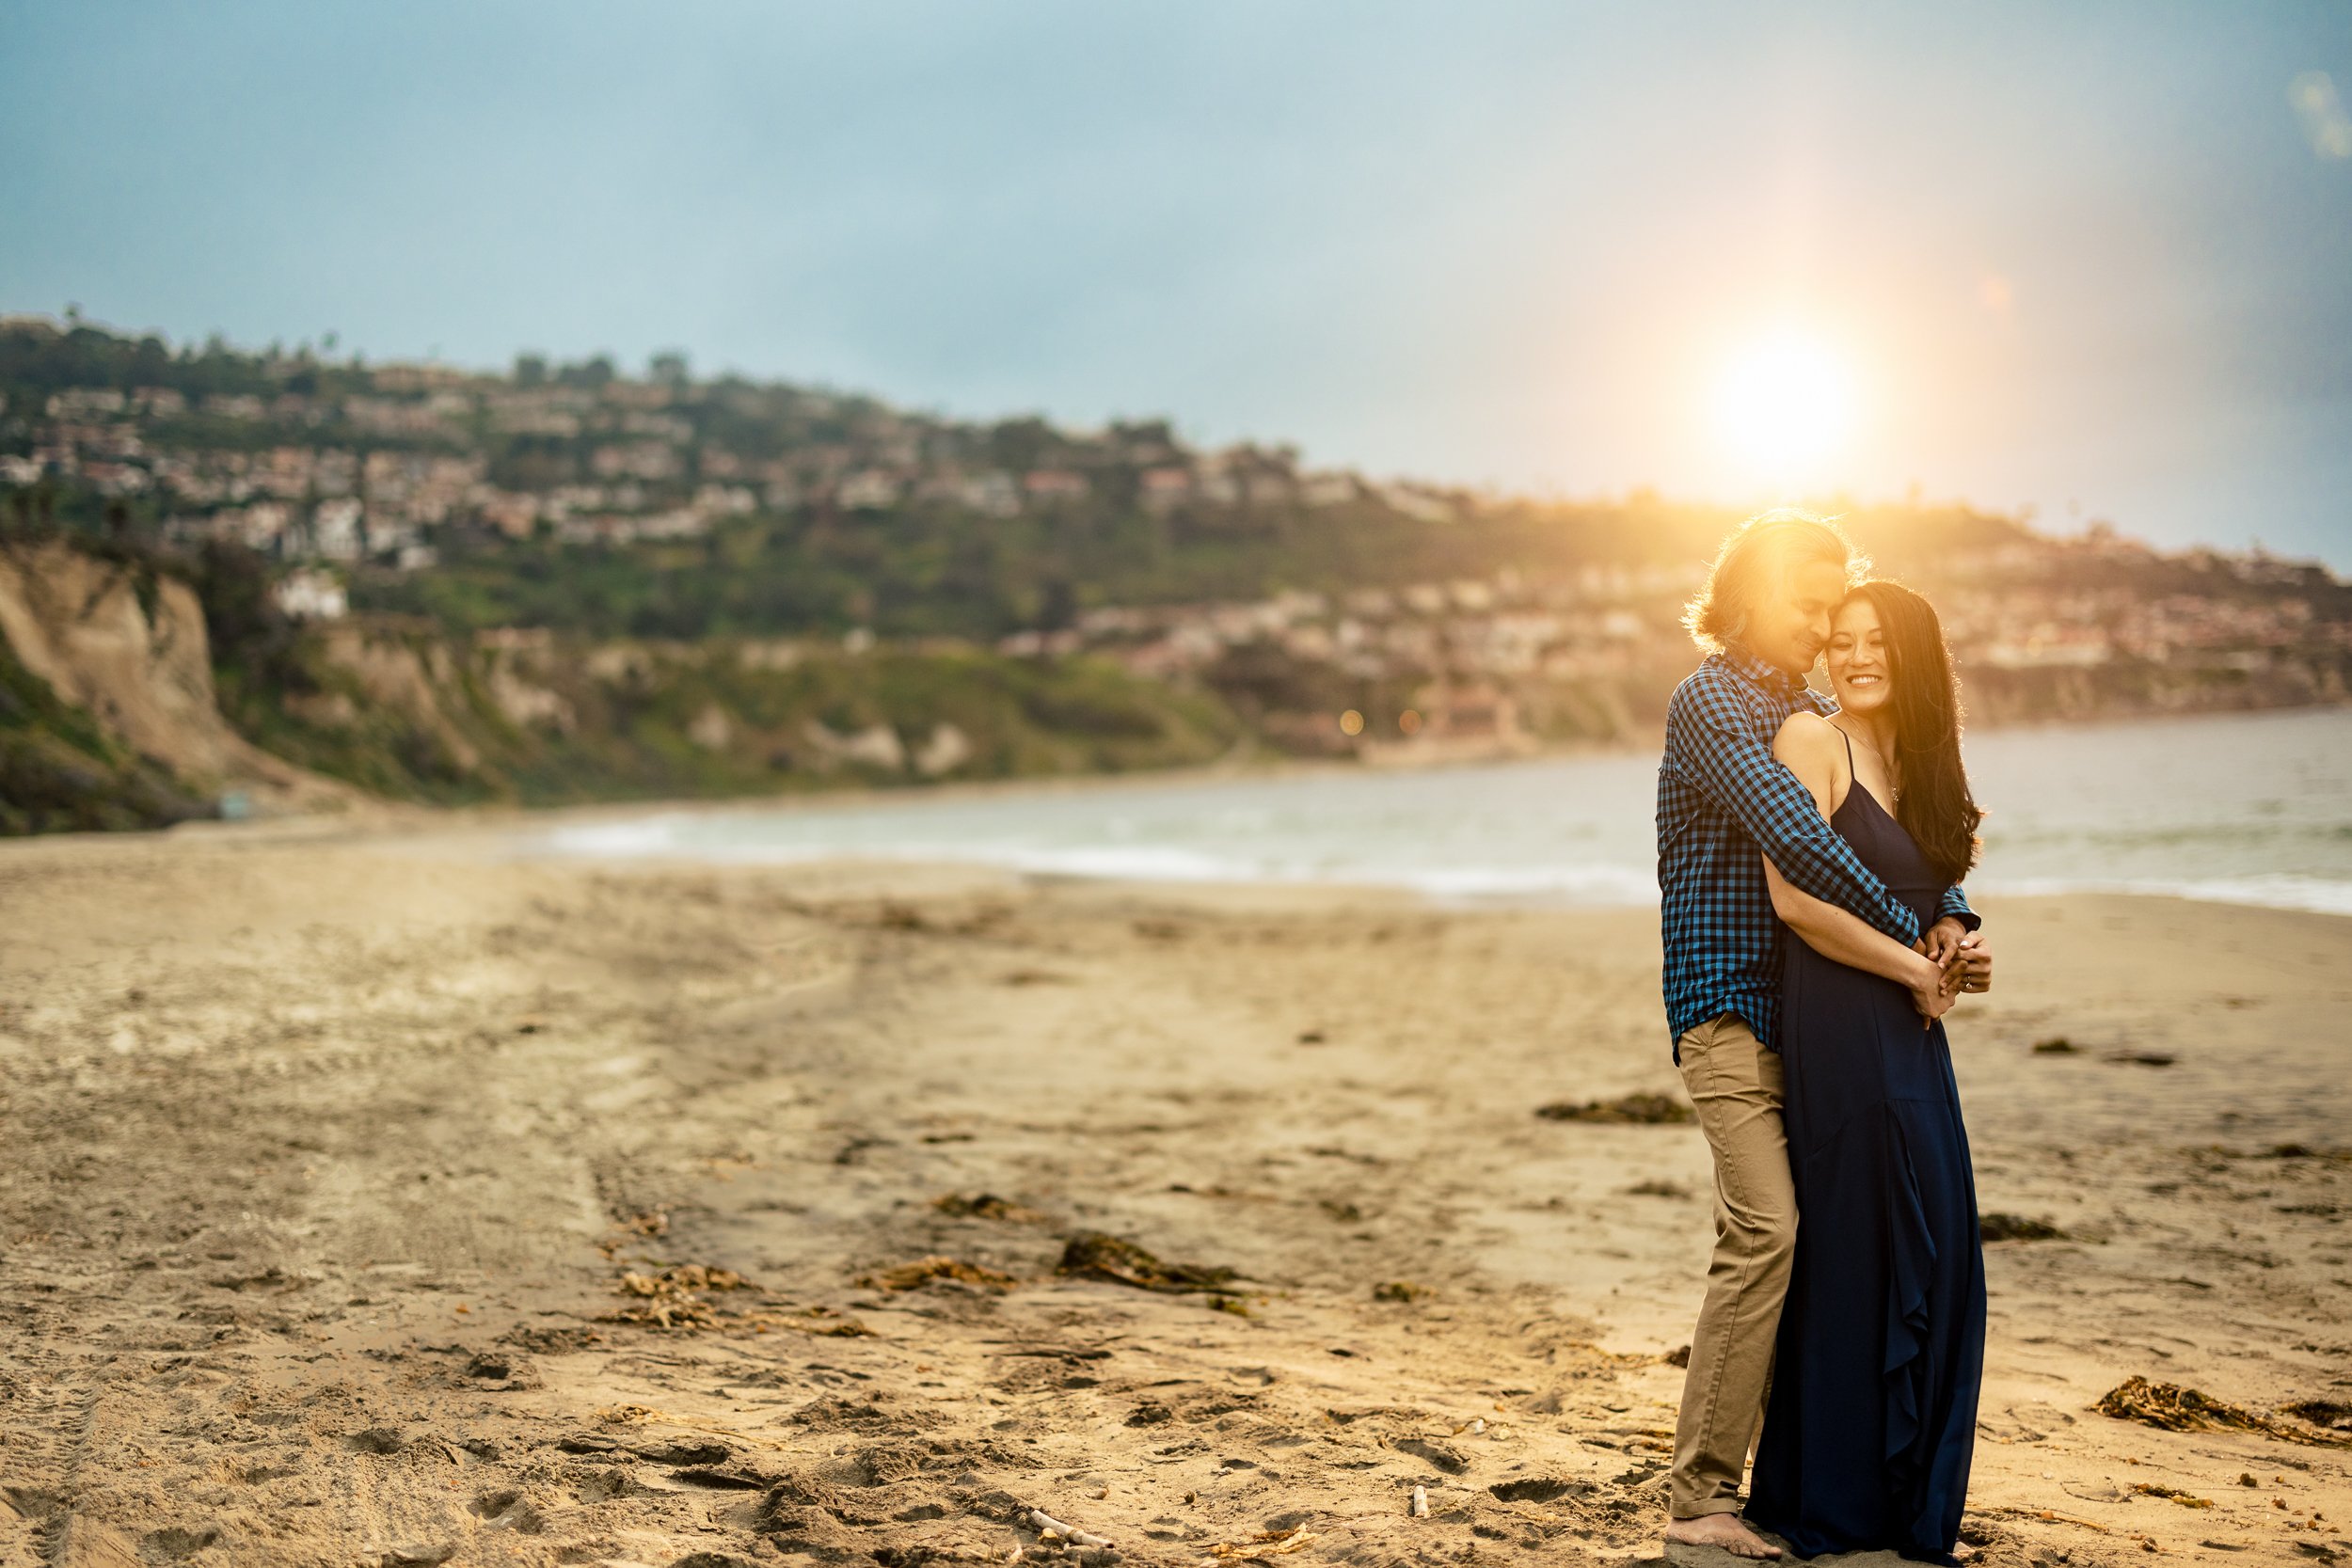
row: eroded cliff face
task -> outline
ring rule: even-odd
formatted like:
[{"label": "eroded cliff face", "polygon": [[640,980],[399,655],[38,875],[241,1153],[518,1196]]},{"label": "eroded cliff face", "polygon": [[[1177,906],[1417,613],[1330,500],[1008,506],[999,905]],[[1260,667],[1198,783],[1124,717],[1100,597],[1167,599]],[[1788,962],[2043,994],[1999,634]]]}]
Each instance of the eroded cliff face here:
[{"label": "eroded cliff face", "polygon": [[880,788],[940,779],[1089,773],[1209,763],[1232,749],[1239,727],[1219,704],[1093,662],[1021,660],[970,648],[848,650],[834,644],[737,641],[594,642],[537,628],[494,628],[453,637],[408,618],[357,616],[306,628],[299,646],[301,679],[246,701],[223,664],[227,709],[240,732],[281,757],[394,800],[536,804],[605,800],[739,797],[851,785]]},{"label": "eroded cliff face", "polygon": [[0,542],[0,833],[151,826],[214,813],[230,791],[268,816],[408,801],[452,804],[741,796],[848,785],[886,786],[939,779],[1089,773],[1203,764],[1232,752],[1244,731],[1215,698],[1142,680],[1101,660],[1024,660],[967,647],[848,649],[829,642],[592,642],[537,628],[497,628],[453,637],[422,621],[388,615],[290,626],[269,610],[263,575],[206,558],[180,565],[56,542]]},{"label": "eroded cliff face", "polygon": [[175,578],[84,553],[61,543],[0,547],[0,635],[21,673],[41,683],[68,713],[39,713],[39,692],[12,718],[25,756],[59,753],[60,732],[74,730],[73,716],[84,716],[103,744],[93,745],[87,734],[62,737],[90,767],[122,768],[135,757],[167,774],[186,799],[185,806],[167,815],[187,816],[229,791],[242,793],[262,811],[315,811],[350,805],[365,798],[350,786],[311,773],[257,748],[230,727],[216,707],[202,608],[192,589]]}]

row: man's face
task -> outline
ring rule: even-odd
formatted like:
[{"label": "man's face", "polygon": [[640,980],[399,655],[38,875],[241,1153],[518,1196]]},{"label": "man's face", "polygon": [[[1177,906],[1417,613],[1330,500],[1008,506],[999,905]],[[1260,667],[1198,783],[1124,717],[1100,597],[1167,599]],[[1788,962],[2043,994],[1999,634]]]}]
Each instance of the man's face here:
[{"label": "man's face", "polygon": [[1802,677],[1811,669],[1831,634],[1831,611],[1845,597],[1847,583],[1842,566],[1816,560],[1794,567],[1786,573],[1776,591],[1764,595],[1749,613],[1744,641],[1756,657],[1790,674]]}]

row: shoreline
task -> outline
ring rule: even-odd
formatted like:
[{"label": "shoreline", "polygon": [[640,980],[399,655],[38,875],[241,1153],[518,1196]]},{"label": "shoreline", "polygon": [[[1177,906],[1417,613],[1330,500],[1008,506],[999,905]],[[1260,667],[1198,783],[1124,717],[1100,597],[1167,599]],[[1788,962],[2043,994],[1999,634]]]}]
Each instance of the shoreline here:
[{"label": "shoreline", "polygon": [[[34,865],[181,846],[189,848],[423,852],[424,858],[482,865],[671,878],[698,875],[800,878],[837,886],[988,887],[1041,892],[1059,890],[1145,900],[1256,903],[1270,908],[1322,909],[1363,900],[1433,913],[1655,917],[1656,899],[1639,902],[1554,897],[1538,893],[1442,894],[1400,881],[1267,878],[1163,877],[1030,868],[996,860],[865,854],[853,850],[769,858],[720,858],[683,853],[516,848],[510,841],[514,826],[532,827],[550,815],[578,813],[627,821],[651,816],[754,814],[766,805],[688,800],[618,807],[509,808],[420,808],[361,819],[326,815],[230,823],[192,823],[149,832],[44,834],[0,840],[0,873],[13,858]],[[1981,889],[1981,900],[2026,907],[2090,900],[2352,921],[2352,909],[2211,896],[2136,884],[2100,883],[2004,887],[1995,882]]]},{"label": "shoreline", "polygon": [[[32,835],[0,856],[42,858],[36,845],[160,841],[215,844],[446,842],[498,858],[623,866],[813,865],[834,862],[901,867],[935,861],[966,874],[1160,887],[1316,887],[1353,896],[1388,892],[1449,908],[1654,909],[1648,864],[1631,823],[1647,807],[1626,769],[1639,753],[1586,752],[1401,774],[1334,763],[1285,762],[1279,767],[991,781],[743,799],[584,803],[561,807],[388,805],[360,812],[180,825],[157,834]],[[2161,847],[2191,818],[2150,817],[2145,797],[2135,808],[2155,848],[2139,860],[2049,854],[2054,834],[2105,833],[2110,825],[2095,816],[2019,816],[1993,800],[1999,818],[2035,847],[2009,855],[1996,836],[1972,887],[2002,898],[2082,894],[2182,898],[2221,906],[2352,913],[2352,879],[2316,840],[2313,860],[2257,854],[2233,874],[2215,860],[2225,845],[2182,856]],[[1577,803],[1529,837],[1523,856],[1483,829],[1461,841],[1458,855],[1411,837],[1417,816],[1461,781],[1465,812],[1541,809],[1552,768]],[[1231,838],[1204,828],[1225,791],[1236,792],[1236,809],[1316,817],[1317,784],[1330,784],[1329,812],[1295,841],[1263,824]],[[2320,835],[2343,808],[2305,781],[2293,817],[2244,813],[2247,831]],[[2298,710],[2277,722],[2322,726],[2283,752],[2302,776],[2340,752],[2335,710]],[[2098,752],[2079,748],[2031,765],[2077,790]],[[2193,750],[2203,755],[2255,734],[2197,721]],[[1119,822],[1123,798],[1149,799],[1163,819],[1136,834]],[[2118,754],[2150,760],[2149,732],[2136,721],[2116,730]],[[2009,754],[2009,792],[2043,787],[2017,768],[2032,752]],[[2141,740],[2138,754],[2122,750],[2124,736]]]},{"label": "shoreline", "polygon": [[[355,815],[415,814],[450,820],[558,820],[602,815],[780,813],[869,804],[1056,794],[1323,777],[1345,779],[1532,766],[1559,762],[1655,755],[1663,737],[1648,737],[1641,745],[1589,742],[1521,751],[1500,749],[1486,754],[1414,757],[1400,750],[1384,761],[1287,756],[1254,748],[1248,753],[1195,766],[1129,771],[914,781],[890,784],[857,784],[766,795],[650,798],[532,805],[504,802],[449,805],[376,799],[357,813],[292,814],[233,821],[198,819],[161,829],[132,832],[199,833],[304,822],[348,820]],[[2098,729],[2136,730],[2169,722],[2352,714],[2352,700],[2285,706],[2122,715],[2088,721],[2054,720],[1970,728],[1971,735],[2004,736]]]}]

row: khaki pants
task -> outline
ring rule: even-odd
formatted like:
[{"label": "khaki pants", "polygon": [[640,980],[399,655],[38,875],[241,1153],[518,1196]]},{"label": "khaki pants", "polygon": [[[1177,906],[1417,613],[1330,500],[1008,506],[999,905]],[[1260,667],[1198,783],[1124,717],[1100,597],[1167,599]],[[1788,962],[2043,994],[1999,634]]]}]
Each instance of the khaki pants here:
[{"label": "khaki pants", "polygon": [[1761,1047],[1744,1021],[1727,1014],[1692,1029],[1679,1039],[1680,1070],[1713,1158],[1717,1228],[1705,1297],[1692,1336],[1670,1481],[1670,1512],[1676,1519],[1739,1511],[1744,1471],[1769,1391],[1775,1339],[1791,1268],[1797,1216],[1782,1117],[1783,1081],[1780,1056]]}]

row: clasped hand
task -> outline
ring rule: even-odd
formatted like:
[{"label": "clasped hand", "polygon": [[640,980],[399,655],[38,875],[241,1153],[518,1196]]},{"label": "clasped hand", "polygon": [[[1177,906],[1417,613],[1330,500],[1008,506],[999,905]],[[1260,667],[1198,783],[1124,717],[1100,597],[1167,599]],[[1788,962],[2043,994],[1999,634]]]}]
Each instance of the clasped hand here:
[{"label": "clasped hand", "polygon": [[1991,947],[1980,931],[1970,931],[1959,919],[1947,917],[1939,920],[1912,946],[1936,966],[1937,979],[1933,985],[1914,987],[1911,994],[1926,1026],[1950,1009],[1962,992],[1983,993],[1991,989],[1993,958]]}]

